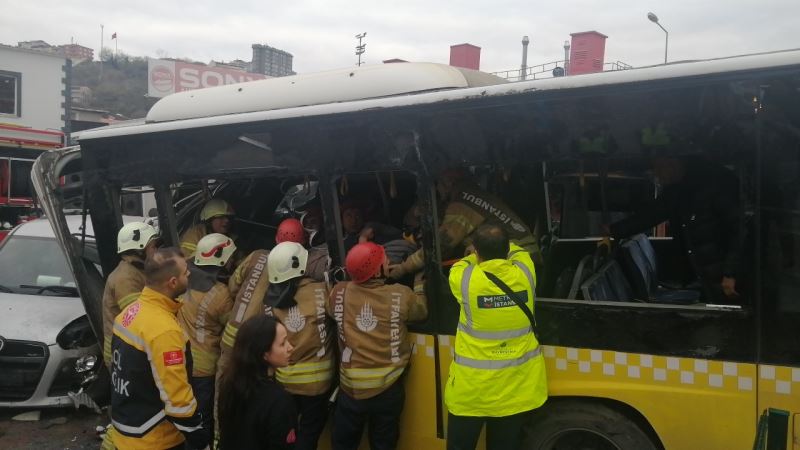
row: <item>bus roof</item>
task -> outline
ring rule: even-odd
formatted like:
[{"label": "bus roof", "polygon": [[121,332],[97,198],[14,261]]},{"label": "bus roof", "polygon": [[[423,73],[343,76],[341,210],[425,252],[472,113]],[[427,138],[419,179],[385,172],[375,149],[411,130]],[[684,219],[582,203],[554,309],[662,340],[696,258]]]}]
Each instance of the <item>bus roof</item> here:
[{"label": "bus roof", "polygon": [[[538,92],[681,78],[794,66],[800,66],[800,49],[772,52],[662,65],[618,71],[473,87],[417,93],[413,95],[397,95],[381,98],[355,99],[370,94],[375,94],[378,90],[358,91],[364,86],[359,86],[348,94],[349,100],[329,100],[337,102],[300,106],[285,106],[281,109],[271,109],[235,113],[231,105],[220,105],[220,114],[202,116],[180,119],[178,100],[195,95],[199,98],[209,92],[207,101],[225,93],[237,94],[241,84],[181,93],[165,98],[153,107],[146,123],[122,127],[105,127],[85,131],[81,136],[81,141],[216,126],[328,115],[369,110],[380,110],[418,105],[457,101],[495,96],[521,95]],[[173,115],[156,111],[160,103],[169,100],[165,105],[169,105],[173,96],[176,100]],[[411,64],[415,66],[420,63],[385,64],[386,71]],[[249,103],[244,95],[230,104]],[[322,85],[314,90],[318,93],[323,92],[327,86]],[[151,121],[151,114],[160,121]],[[430,64],[430,66],[449,67],[440,65]],[[211,108],[211,103],[203,107]],[[273,79],[281,80],[294,77]],[[308,75],[310,81],[314,75]]]},{"label": "bus roof", "polygon": [[508,82],[504,79],[488,73],[434,63],[394,63],[341,69],[292,76],[280,77],[182,92],[167,96],[156,103],[147,114],[146,122],[161,122],[248,112],[282,109],[303,106],[368,99],[439,90],[494,85]]}]

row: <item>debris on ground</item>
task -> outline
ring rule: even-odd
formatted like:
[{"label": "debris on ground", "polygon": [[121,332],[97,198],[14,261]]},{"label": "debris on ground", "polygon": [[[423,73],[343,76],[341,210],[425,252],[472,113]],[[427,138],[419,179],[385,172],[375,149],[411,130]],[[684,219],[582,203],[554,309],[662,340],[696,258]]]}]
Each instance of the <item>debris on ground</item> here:
[{"label": "debris on ground", "polygon": [[12,420],[17,421],[36,421],[40,420],[41,411],[37,410],[35,411],[31,411],[19,414],[13,417],[12,416]]}]

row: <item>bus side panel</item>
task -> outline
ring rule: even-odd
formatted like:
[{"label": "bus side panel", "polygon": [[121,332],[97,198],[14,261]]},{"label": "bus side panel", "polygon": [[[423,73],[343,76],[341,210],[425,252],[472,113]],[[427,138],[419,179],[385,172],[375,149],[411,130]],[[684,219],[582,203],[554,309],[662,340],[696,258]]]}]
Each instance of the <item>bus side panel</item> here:
[{"label": "bus side panel", "polygon": [[[542,345],[547,368],[549,395],[611,399],[629,405],[643,415],[658,435],[666,449],[673,450],[715,449],[740,450],[750,449],[755,435],[756,368],[754,364],[587,349]],[[440,336],[441,369],[444,383],[452,357],[453,336]]]},{"label": "bus side panel", "polygon": [[[444,423],[444,431],[446,437],[447,423],[447,408],[444,402],[444,393],[448,377],[450,366],[454,358],[455,336],[451,335],[438,335],[438,341],[440,358],[439,363],[439,368],[441,376],[440,383],[440,387],[442,395],[441,404]],[[486,427],[484,427],[479,438],[476,450],[486,450],[485,441]]]},{"label": "bus side panel", "polygon": [[[400,437],[397,448],[404,449],[427,449],[436,450],[445,448],[445,440],[437,438],[437,415],[435,375],[436,368],[435,359],[435,341],[432,335],[409,333],[409,339],[413,347],[412,354],[404,380],[406,393],[404,408],[400,422]],[[362,448],[368,448],[362,442]]]},{"label": "bus side panel", "polygon": [[551,396],[567,396],[608,398],[627,404],[642,414],[655,430],[667,450],[673,450],[706,448],[711,449],[750,449],[755,434],[756,366],[751,364],[722,361],[553,346],[543,346],[548,372],[549,392]]},{"label": "bus side panel", "polygon": [[779,366],[761,364],[758,368],[758,414],[771,408],[789,412],[786,449],[800,450],[800,367]]}]

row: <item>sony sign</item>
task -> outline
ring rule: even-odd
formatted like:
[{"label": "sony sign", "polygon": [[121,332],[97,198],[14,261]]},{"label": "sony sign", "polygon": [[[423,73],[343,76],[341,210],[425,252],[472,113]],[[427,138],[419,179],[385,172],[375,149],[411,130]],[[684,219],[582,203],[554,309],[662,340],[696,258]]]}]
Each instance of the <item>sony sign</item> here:
[{"label": "sony sign", "polygon": [[246,72],[241,70],[195,64],[178,61],[154,59],[148,59],[148,97],[164,97],[170,94],[183,91],[251,81],[267,78],[265,75]]}]

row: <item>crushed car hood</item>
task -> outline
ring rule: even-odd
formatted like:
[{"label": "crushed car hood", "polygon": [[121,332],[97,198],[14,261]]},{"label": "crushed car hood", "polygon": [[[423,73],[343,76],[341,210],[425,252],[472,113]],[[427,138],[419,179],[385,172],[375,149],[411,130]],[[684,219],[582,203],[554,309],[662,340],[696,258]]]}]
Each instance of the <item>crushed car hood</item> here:
[{"label": "crushed car hood", "polygon": [[28,295],[5,293],[0,293],[0,335],[7,339],[16,340],[24,340],[42,342],[48,345],[56,344],[56,337],[67,324],[85,314],[82,302],[79,297],[67,297]]}]

